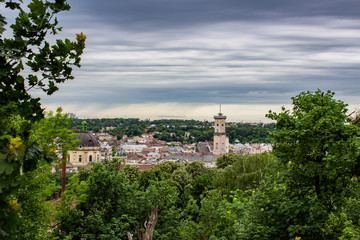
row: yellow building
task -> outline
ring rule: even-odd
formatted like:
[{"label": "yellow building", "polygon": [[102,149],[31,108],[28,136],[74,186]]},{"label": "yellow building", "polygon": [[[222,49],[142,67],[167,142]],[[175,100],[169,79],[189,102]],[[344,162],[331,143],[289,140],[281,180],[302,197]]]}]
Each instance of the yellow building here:
[{"label": "yellow building", "polygon": [[91,163],[94,162],[100,162],[100,145],[98,141],[94,136],[89,133],[79,133],[77,139],[81,140],[76,150],[69,150],[68,152],[69,156],[69,160],[66,167],[68,172],[69,171],[74,171],[76,172],[81,168],[86,166],[91,167]]}]

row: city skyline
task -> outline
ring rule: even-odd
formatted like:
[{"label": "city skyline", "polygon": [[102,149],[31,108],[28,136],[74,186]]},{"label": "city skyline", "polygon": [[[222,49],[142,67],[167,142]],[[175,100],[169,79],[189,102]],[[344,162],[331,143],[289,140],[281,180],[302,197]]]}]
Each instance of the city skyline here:
[{"label": "city skyline", "polygon": [[82,67],[74,70],[75,79],[60,85],[60,90],[50,97],[36,91],[31,92],[35,96],[40,96],[43,106],[48,110],[54,110],[60,106],[67,112],[72,112],[81,117],[97,117],[152,118],[150,119],[171,118],[209,120],[217,113],[219,104],[230,121],[259,121],[270,122],[264,116],[270,109],[278,113],[283,105],[290,109],[291,98],[303,91],[330,90],[336,92],[335,98],[349,104],[350,111],[358,107],[360,87],[359,80],[360,40],[360,4],[355,0],[285,1],[281,0],[269,1],[262,0],[256,1],[215,0],[201,1],[178,0],[174,1],[153,0],[125,1],[79,1],[69,1],[72,8],[69,12],[61,13],[58,18],[63,30],[56,38],[66,38],[75,39],[75,34],[82,32],[87,36],[86,48],[82,57]]}]

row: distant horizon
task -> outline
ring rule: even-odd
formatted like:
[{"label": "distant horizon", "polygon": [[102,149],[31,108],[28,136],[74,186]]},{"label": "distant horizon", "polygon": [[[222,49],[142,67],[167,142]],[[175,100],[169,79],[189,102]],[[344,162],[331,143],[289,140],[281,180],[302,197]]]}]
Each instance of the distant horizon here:
[{"label": "distant horizon", "polygon": [[[72,113],[81,119],[129,118],[137,118],[142,120],[151,119],[149,120],[172,119],[183,120],[214,121],[213,117],[218,114],[219,106],[215,104],[209,105],[195,106],[171,104],[172,105],[164,104],[157,104],[154,107],[153,104],[144,104],[140,106],[131,106],[119,107],[109,112],[100,109],[102,108],[93,107],[93,114],[88,114],[88,108],[82,108],[82,111],[74,111],[78,109],[68,105],[63,107],[62,105],[63,113]],[[222,114],[227,117],[226,122],[233,122],[262,123],[271,123],[275,121],[264,117],[270,110],[274,112],[280,113],[283,105],[287,110],[292,110],[292,105],[290,104],[276,105],[230,105],[222,104]],[[62,106],[43,106],[46,111],[51,111],[55,112],[57,108]],[[354,111],[359,110],[358,106],[348,105],[348,112],[349,114]],[[166,114],[167,112],[172,113],[176,111],[172,109],[178,109],[179,115],[171,114]],[[150,112],[160,112],[163,114],[156,115]]]},{"label": "distant horizon", "polygon": [[[189,113],[183,112],[187,107],[182,106],[182,111],[181,112],[186,114],[172,115],[150,115],[152,114],[147,115],[152,108],[146,105],[141,107],[148,110],[143,112],[132,113],[131,108],[125,108],[122,110],[118,108],[118,114],[116,113],[117,111],[110,113],[105,113],[100,110],[98,114],[94,113],[93,115],[80,113],[72,110],[75,110],[75,108],[68,107],[62,107],[64,113],[70,113],[75,114],[77,118],[82,119],[98,119],[121,118],[127,119],[130,118],[136,118],[142,120],[150,119],[150,121],[155,120],[168,119],[181,120],[185,120],[210,121],[208,122],[214,121],[214,116],[218,114],[219,105],[216,109],[216,105],[194,107],[196,109],[189,109]],[[222,114],[227,117],[226,122],[266,123],[270,123],[274,121],[265,117],[269,110],[277,112],[281,112],[281,106],[275,106],[265,112],[265,107],[261,105],[255,106],[254,105],[248,106],[228,105],[222,105]],[[261,114],[258,114],[259,118],[249,118],[249,113],[253,114],[262,110],[264,117],[260,117]],[[56,112],[57,107],[45,107],[45,111],[51,111]],[[209,109],[213,109],[213,112],[208,112]],[[164,105],[159,106],[164,108]],[[248,114],[244,115],[245,111]],[[168,110],[165,108],[164,112]],[[285,107],[291,107],[289,105]],[[240,109],[237,111],[234,109]]]}]

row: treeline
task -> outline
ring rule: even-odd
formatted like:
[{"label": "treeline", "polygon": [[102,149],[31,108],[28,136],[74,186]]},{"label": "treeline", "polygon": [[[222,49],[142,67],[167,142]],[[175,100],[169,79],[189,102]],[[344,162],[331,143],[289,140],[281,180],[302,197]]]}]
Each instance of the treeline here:
[{"label": "treeline", "polygon": [[[72,123],[72,128],[77,129],[81,129],[81,123],[85,120],[88,124],[88,129],[98,133],[102,128],[106,129],[106,127],[114,127],[114,129],[104,131],[121,139],[125,135],[129,137],[137,136],[141,136],[145,131],[150,132],[160,132],[154,136],[154,137],[167,142],[176,141],[184,143],[194,143],[213,140],[213,132],[214,134],[213,122],[192,120],[188,120],[166,119],[149,121],[135,118],[126,119],[120,118],[116,118],[112,119],[74,119]],[[264,124],[237,123],[227,127],[226,130],[230,143],[233,143],[237,140],[242,143],[270,143],[272,140],[269,134],[274,128],[275,124],[274,123]]]},{"label": "treeline", "polygon": [[272,155],[265,154],[252,156],[227,156],[222,158],[222,168],[212,169],[206,168],[202,162],[194,162],[183,165],[167,162],[158,165],[148,171],[140,171],[138,166],[127,165],[119,172],[120,162],[110,162],[95,165],[89,170],[84,170],[72,178],[57,214],[57,224],[52,231],[54,236],[64,240],[70,236],[74,239],[100,239],[129,239],[127,234],[133,234],[135,239],[153,239],[148,237],[152,235],[154,239],[213,239],[217,237],[227,239],[236,239],[237,234],[233,224],[235,219],[241,217],[228,212],[236,208],[235,201],[238,205],[241,199],[239,195],[246,194],[251,189],[256,189],[264,175],[270,171],[275,159]]}]

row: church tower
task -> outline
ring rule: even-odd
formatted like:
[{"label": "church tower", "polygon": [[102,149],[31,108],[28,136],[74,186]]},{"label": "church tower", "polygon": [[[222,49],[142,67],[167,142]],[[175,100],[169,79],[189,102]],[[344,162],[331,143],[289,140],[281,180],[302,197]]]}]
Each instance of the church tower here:
[{"label": "church tower", "polygon": [[220,106],[220,111],[218,115],[214,116],[215,121],[214,136],[214,140],[213,155],[221,155],[229,153],[229,139],[226,135],[225,128],[225,124],[226,116],[224,116],[221,112],[221,104]]}]

